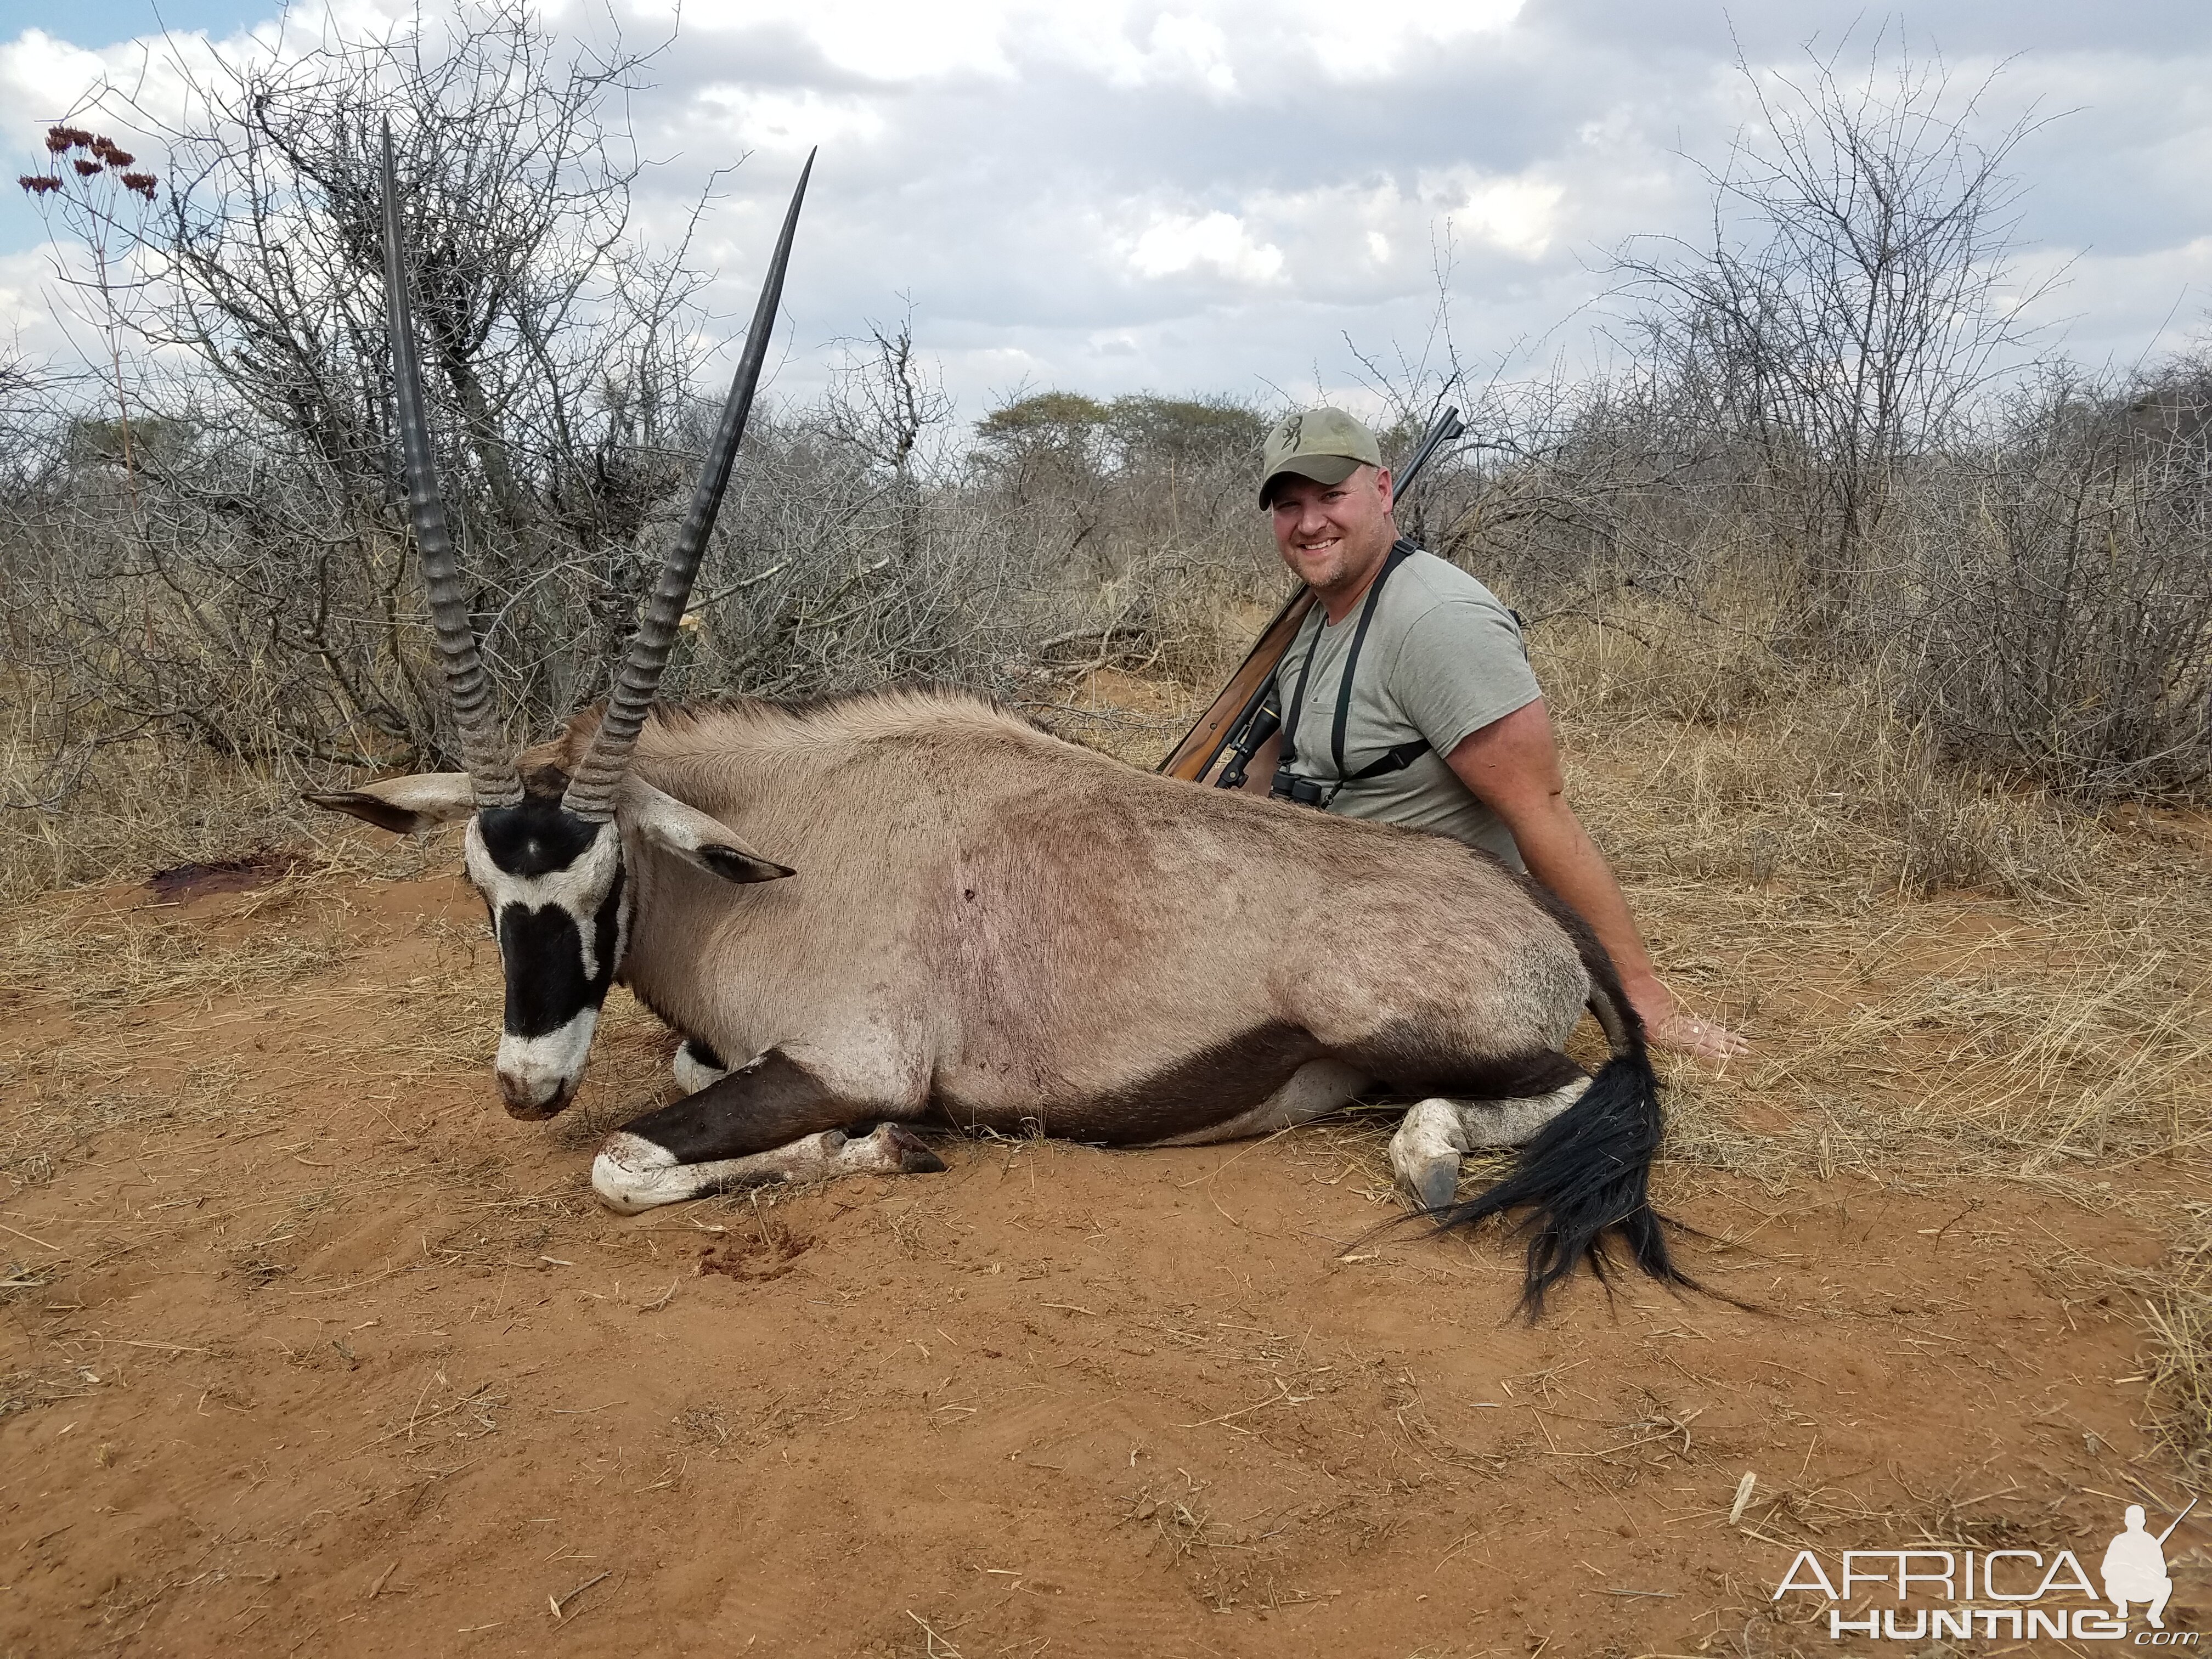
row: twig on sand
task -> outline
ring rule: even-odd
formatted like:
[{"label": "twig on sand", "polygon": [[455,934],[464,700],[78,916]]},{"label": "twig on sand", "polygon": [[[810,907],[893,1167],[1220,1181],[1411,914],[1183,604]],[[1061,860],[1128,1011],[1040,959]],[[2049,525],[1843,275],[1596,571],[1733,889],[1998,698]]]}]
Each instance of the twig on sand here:
[{"label": "twig on sand", "polygon": [[548,1600],[556,1621],[564,1620],[565,1616],[563,1610],[566,1605],[586,1590],[611,1576],[612,1570],[606,1570],[578,1585],[564,1595],[556,1598],[549,1594]]},{"label": "twig on sand", "polygon": [[1746,1471],[1736,1487],[1728,1517],[1728,1525],[1735,1527],[1740,1523],[1754,1491],[1756,1481],[1755,1472]]},{"label": "twig on sand", "polygon": [[66,1255],[67,1252],[46,1241],[0,1223],[0,1230],[56,1253]]},{"label": "twig on sand", "polygon": [[905,1613],[925,1632],[926,1651],[930,1659],[963,1659],[959,1650],[933,1630],[930,1625],[908,1608]]}]

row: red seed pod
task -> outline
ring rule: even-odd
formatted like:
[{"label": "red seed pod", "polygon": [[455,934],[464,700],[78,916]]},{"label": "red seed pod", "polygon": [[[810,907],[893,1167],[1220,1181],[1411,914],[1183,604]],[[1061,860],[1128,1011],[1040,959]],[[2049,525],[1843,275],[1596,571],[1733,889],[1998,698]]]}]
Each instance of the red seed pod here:
[{"label": "red seed pod", "polygon": [[155,198],[155,188],[157,182],[156,175],[144,173],[125,173],[120,179],[125,187],[140,194],[151,202]]},{"label": "red seed pod", "polygon": [[80,175],[88,178],[95,176],[103,171],[102,164],[96,161],[90,161],[77,157],[72,164]]},{"label": "red seed pod", "polygon": [[57,191],[61,187],[60,179],[46,175],[23,175],[19,177],[19,183],[23,189],[34,196]]},{"label": "red seed pod", "polygon": [[[89,149],[94,143],[94,135],[84,130],[64,125],[56,125],[49,129],[48,139],[49,148],[58,150],[72,147]],[[61,141],[58,146],[54,143],[58,139]]]},{"label": "red seed pod", "polygon": [[46,146],[51,153],[58,155],[64,153],[72,147],[72,140],[58,127],[50,129],[46,139]]},{"label": "red seed pod", "polygon": [[131,167],[135,161],[134,155],[110,143],[104,154],[111,167],[119,169]]}]

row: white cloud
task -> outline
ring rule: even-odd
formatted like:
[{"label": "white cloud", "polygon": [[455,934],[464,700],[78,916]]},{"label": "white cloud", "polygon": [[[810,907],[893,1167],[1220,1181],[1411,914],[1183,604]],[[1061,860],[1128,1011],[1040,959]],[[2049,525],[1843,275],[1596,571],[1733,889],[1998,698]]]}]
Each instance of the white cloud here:
[{"label": "white cloud", "polygon": [[1201,216],[1171,215],[1158,219],[1133,240],[1128,257],[1130,265],[1141,276],[1156,278],[1184,273],[1203,265],[1233,281],[1250,285],[1276,283],[1284,275],[1285,256],[1277,246],[1255,239],[1239,217],[1218,210]]},{"label": "white cloud", "polygon": [[[1807,38],[1833,40],[1860,14],[1839,0],[1775,0],[1758,9],[1510,0],[684,0],[680,37],[629,100],[644,153],[668,161],[642,178],[633,223],[661,246],[677,239],[708,174],[750,154],[701,220],[698,252],[718,273],[708,299],[726,332],[740,326],[800,153],[823,145],[787,296],[793,353],[777,389],[803,394],[826,372],[825,343],[913,301],[915,331],[969,410],[1023,381],[1097,390],[1248,390],[1346,379],[1346,334],[1367,349],[1421,338],[1434,309],[1434,266],[1448,267],[1459,345],[1475,357],[1581,327],[1610,253],[1635,234],[1698,236],[1705,187],[1682,153],[1717,161],[1747,112],[1729,29],[1754,66],[1794,68]],[[2074,112],[2019,151],[2024,232],[2038,269],[2081,253],[2050,315],[2070,318],[2073,349],[2126,361],[2174,313],[2173,337],[2201,323],[2212,284],[2199,229],[2212,222],[2212,7],[2166,0],[2095,15],[2058,0],[1929,0],[1913,25],[1943,46],[1961,86],[2016,52],[1986,106],[1996,128],[2032,101]],[[161,51],[70,35],[67,12],[0,46],[0,106],[58,116],[102,75],[132,80],[157,111],[182,107],[182,78]],[[284,26],[184,49],[229,54],[307,48],[331,26],[357,34],[404,21],[416,0],[338,0],[337,26],[318,0],[302,0]],[[0,332],[53,338],[26,254],[41,237],[36,217],[17,201],[0,205]],[[610,0],[632,45],[667,27],[673,0]],[[599,0],[544,0],[550,26],[581,40],[609,18]],[[34,160],[35,125],[0,127],[0,143]],[[456,0],[422,0],[434,29]]]},{"label": "white cloud", "polygon": [[1286,32],[1309,41],[1316,61],[1333,78],[1353,82],[1382,79],[1404,68],[1413,55],[1475,35],[1495,33],[1512,23],[1523,10],[1523,0],[1449,0],[1445,3],[1429,3],[1423,0],[1363,0],[1357,5],[1330,3],[1301,8],[1300,27]]},{"label": "white cloud", "polygon": [[1532,178],[1492,179],[1473,186],[1449,215],[1453,229],[1479,237],[1525,260],[1540,259],[1552,246],[1558,208],[1565,191],[1560,185]]},{"label": "white cloud", "polygon": [[[928,5],[887,0],[688,0],[679,8],[684,31],[706,39],[773,27],[790,30],[805,41],[833,68],[886,83],[909,83],[957,75],[1010,76],[1015,68],[1002,47],[1005,32],[1032,6],[1005,0],[939,0]],[[679,9],[670,0],[649,0],[635,9],[640,15],[664,24],[674,20]]]},{"label": "white cloud", "polygon": [[[100,78],[104,66],[100,55],[32,27],[13,40],[0,45],[0,105],[33,116],[65,114],[81,92]],[[8,135],[17,148],[30,136],[25,132]]]},{"label": "white cloud", "polygon": [[1238,89],[1237,77],[1231,62],[1228,36],[1216,22],[1195,16],[1163,15],[1156,20],[1151,32],[1149,61],[1158,66],[1164,79],[1186,77],[1217,94],[1234,94]]},{"label": "white cloud", "polygon": [[35,361],[45,361],[64,351],[68,343],[58,325],[50,301],[54,267],[44,250],[0,254],[0,343]]},{"label": "white cloud", "polygon": [[830,94],[809,89],[793,91],[747,89],[725,86],[707,88],[695,100],[695,125],[702,135],[720,130],[736,149],[802,154],[814,147],[870,143],[884,136],[889,125],[884,112],[872,103],[848,94]]}]

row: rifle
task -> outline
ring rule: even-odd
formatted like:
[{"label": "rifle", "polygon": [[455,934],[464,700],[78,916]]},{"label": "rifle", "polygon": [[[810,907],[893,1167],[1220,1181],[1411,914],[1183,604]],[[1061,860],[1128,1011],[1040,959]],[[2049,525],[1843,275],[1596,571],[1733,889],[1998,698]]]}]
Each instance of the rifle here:
[{"label": "rifle", "polygon": [[[1279,727],[1279,714],[1267,706],[1274,673],[1316,600],[1311,590],[1301,585],[1267,624],[1245,659],[1193,726],[1156,769],[1158,773],[1194,782],[1203,781],[1227,750],[1231,757],[1216,781],[1216,787],[1241,788],[1250,759]],[[1426,465],[1444,446],[1462,436],[1465,429],[1456,409],[1447,409],[1433,423],[1394,481],[1394,500],[1407,499]]]},{"label": "rifle", "polygon": [[2156,1535],[2156,1541],[2162,1547],[2179,1524],[2197,1505],[2198,1499],[2192,1498],[2188,1505],[2163,1532]]}]

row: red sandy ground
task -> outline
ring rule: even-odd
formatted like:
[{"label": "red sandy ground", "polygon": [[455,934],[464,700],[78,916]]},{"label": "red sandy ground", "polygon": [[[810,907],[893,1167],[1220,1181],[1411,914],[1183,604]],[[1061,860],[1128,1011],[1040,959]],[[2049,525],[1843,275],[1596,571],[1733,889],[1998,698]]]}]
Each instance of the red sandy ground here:
[{"label": "red sandy ground", "polygon": [[[1665,1203],[1717,1241],[1685,1247],[1692,1270],[1764,1314],[1626,1283],[1614,1300],[1581,1283],[1533,1330],[1511,1320],[1516,1265],[1498,1238],[1376,1237],[1375,1130],[1317,1129],[1246,1147],[1120,1153],[1045,1143],[947,1143],[951,1172],[614,1218],[591,1200],[585,1172],[598,1135],[660,1090],[667,1041],[639,1018],[618,1024],[593,1059],[601,1090],[550,1128],[507,1121],[482,1073],[422,1058],[450,978],[475,1000],[460,1047],[489,1048],[493,963],[455,951],[482,912],[453,880],[346,890],[337,963],[303,981],[15,1030],[9,1088],[64,1087],[72,1044],[117,1044],[137,1056],[122,1087],[157,1091],[216,1065],[246,1110],[111,1128],[0,1206],[11,1281],[1,1315],[0,1653],[143,1654],[1389,1656],[1838,1653],[1817,1601],[1770,1596],[1801,1540],[1828,1553],[1933,1536],[2075,1550],[2092,1569],[2126,1501],[2172,1500],[2175,1481],[2141,1434],[2142,1341],[2136,1312],[2082,1264],[2149,1262],[2155,1239],[2031,1187],[1955,1185],[1907,1197],[1848,1176],[1782,1192],[1699,1170],[1667,1170]],[[2204,1599],[2194,1521],[2172,1543],[2182,1605]],[[224,929],[241,896],[193,900],[182,923]],[[1739,1527],[1727,1515],[1745,1471],[1759,1480]]]}]

